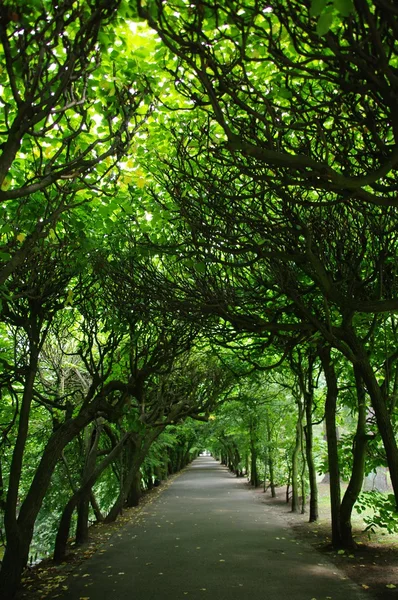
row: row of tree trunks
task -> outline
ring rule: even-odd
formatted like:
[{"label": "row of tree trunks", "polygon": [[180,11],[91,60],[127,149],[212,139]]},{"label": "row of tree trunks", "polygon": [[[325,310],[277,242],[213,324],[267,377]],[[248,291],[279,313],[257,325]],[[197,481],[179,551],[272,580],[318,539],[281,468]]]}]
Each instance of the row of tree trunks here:
[{"label": "row of tree trunks", "polygon": [[70,498],[63,511],[57,533],[54,552],[54,560],[59,561],[64,560],[66,553],[66,547],[70,529],[71,519],[74,511],[79,502],[83,498],[90,497],[90,493],[93,486],[103,472],[121,452],[125,443],[129,438],[130,434],[126,433],[101,463],[91,470],[89,475],[85,479],[81,487]]},{"label": "row of tree trunks", "polygon": [[61,456],[64,449],[70,441],[76,437],[95,416],[97,408],[97,401],[84,407],[76,417],[67,421],[54,432],[48,441],[28,492],[20,508],[18,516],[16,518],[16,508],[17,502],[13,492],[18,488],[19,478],[17,468],[14,475],[15,479],[7,495],[5,515],[5,526],[7,537],[7,544],[3,558],[0,574],[0,597],[4,600],[10,600],[14,596],[21,577],[22,572],[28,561],[29,550],[35,522],[56,465]]},{"label": "row of tree trunks", "polygon": [[137,478],[142,464],[146,456],[151,445],[164,429],[163,425],[148,431],[144,437],[136,434],[129,438],[127,449],[127,469],[122,481],[118,497],[104,521],[108,523],[115,521],[121,512],[130,494],[132,502],[137,496]]}]

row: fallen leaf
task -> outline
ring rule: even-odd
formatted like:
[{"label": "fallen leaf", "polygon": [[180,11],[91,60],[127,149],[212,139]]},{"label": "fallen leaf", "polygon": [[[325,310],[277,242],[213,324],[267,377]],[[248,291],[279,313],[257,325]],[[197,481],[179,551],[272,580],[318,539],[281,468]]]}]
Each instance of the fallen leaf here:
[{"label": "fallen leaf", "polygon": [[393,589],[397,587],[396,585],[392,584],[387,584],[386,587],[390,589]]},{"label": "fallen leaf", "polygon": [[366,585],[367,584],[362,584],[361,588],[362,587],[364,589],[370,589],[370,586]]}]

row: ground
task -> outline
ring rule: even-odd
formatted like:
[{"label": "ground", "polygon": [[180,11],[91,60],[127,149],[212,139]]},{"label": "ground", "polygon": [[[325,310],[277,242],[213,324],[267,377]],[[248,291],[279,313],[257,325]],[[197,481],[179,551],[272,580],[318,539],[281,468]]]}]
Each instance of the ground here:
[{"label": "ground", "polygon": [[[281,514],[299,539],[306,541],[336,564],[346,575],[368,592],[372,600],[390,600],[397,596],[398,584],[398,542],[396,537],[378,535],[370,539],[364,531],[356,530],[356,538],[360,548],[354,552],[339,553],[330,547],[330,525],[327,513],[327,503],[321,501],[320,521],[313,524],[308,523],[306,515],[292,514],[284,500],[285,494],[284,489],[277,489],[277,499],[271,499],[268,491],[265,495],[261,489],[256,492],[259,501],[272,505],[274,510]],[[70,547],[70,552],[66,561],[57,565],[49,560],[34,568],[28,569],[25,575],[22,589],[18,595],[18,600],[43,600],[51,594],[52,598],[56,597],[58,587],[62,591],[64,580],[83,562],[95,553],[110,536],[116,533],[128,522],[138,521],[147,504],[153,502],[172,481],[175,476],[166,483],[145,495],[139,507],[126,510],[115,524],[100,524],[90,529],[90,540],[88,544],[79,548]],[[327,494],[326,485],[321,491],[321,498]]]},{"label": "ground", "polygon": [[[380,531],[369,535],[364,529],[360,518],[355,514],[353,520],[353,529],[358,549],[350,552],[336,551],[331,547],[330,530],[330,522],[327,499],[328,495],[328,486],[320,483],[320,519],[315,523],[308,523],[308,515],[292,514],[285,500],[285,489],[278,488],[276,499],[271,499],[268,491],[264,496],[264,502],[272,504],[275,510],[282,513],[298,538],[306,541],[335,564],[350,578],[371,594],[372,600],[391,600],[397,597],[398,587],[398,536],[391,536]],[[258,490],[259,495],[263,494],[262,490]]]},{"label": "ground", "polygon": [[64,562],[56,564],[50,559],[43,560],[39,565],[28,568],[25,572],[22,586],[15,600],[45,600],[49,595],[53,598],[57,589],[63,590],[63,584],[69,575],[75,571],[79,565],[92,556],[95,552],[100,551],[101,547],[109,538],[120,530],[128,523],[133,523],[138,521],[146,506],[154,501],[173,481],[179,474],[171,477],[159,486],[144,494],[138,507],[126,509],[115,523],[99,523],[89,528],[89,542],[79,547],[74,547],[73,540],[68,547],[68,554]]}]

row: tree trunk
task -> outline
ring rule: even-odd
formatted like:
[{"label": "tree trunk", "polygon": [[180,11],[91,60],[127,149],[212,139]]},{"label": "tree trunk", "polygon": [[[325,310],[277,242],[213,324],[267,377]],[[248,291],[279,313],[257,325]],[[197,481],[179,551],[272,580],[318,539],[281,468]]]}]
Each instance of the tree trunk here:
[{"label": "tree trunk", "polygon": [[264,453],[264,459],[263,463],[264,469],[264,474],[263,489],[264,493],[266,492],[267,488],[268,465],[268,447],[266,447]]},{"label": "tree trunk", "polygon": [[4,600],[12,598],[19,584],[22,572],[28,561],[29,548],[33,533],[34,521],[30,520],[24,523],[17,516],[17,510],[19,490],[24,455],[29,428],[30,411],[33,397],[34,384],[37,371],[39,351],[39,335],[40,327],[33,317],[30,324],[29,339],[29,364],[25,381],[19,415],[17,435],[11,462],[8,489],[5,502],[4,519],[4,525],[7,542],[0,573],[0,597]]},{"label": "tree trunk", "polygon": [[340,504],[341,500],[340,491],[340,476],[338,456],[337,434],[336,423],[336,414],[338,390],[337,379],[333,363],[331,357],[331,350],[330,346],[319,346],[319,354],[327,385],[327,392],[325,406],[325,415],[328,455],[330,490],[331,517],[332,529],[332,545],[338,548],[341,544],[340,517]]},{"label": "tree trunk", "polygon": [[290,491],[292,475],[292,470],[290,465],[288,463],[288,473],[286,489],[286,495],[285,499],[287,504],[289,503],[290,499]]},{"label": "tree trunk", "polygon": [[257,454],[256,449],[252,447],[251,450],[251,468],[250,472],[251,474],[250,478],[250,482],[253,487],[258,487],[259,483],[259,479],[257,467]]},{"label": "tree trunk", "polygon": [[231,469],[235,474],[238,478],[239,477],[240,470],[239,472],[239,466],[241,459],[240,455],[239,450],[236,444],[234,443],[232,451],[232,462]]},{"label": "tree trunk", "polygon": [[356,433],[354,438],[353,451],[353,465],[352,472],[349,483],[343,498],[340,510],[340,519],[341,537],[342,543],[345,548],[355,548],[356,544],[353,538],[352,533],[351,518],[353,507],[361,491],[364,477],[365,469],[366,450],[369,437],[366,433],[366,409],[365,392],[362,379],[356,367],[354,369],[358,407],[358,416]]},{"label": "tree trunk", "polygon": [[128,493],[126,503],[127,507],[133,507],[138,506],[140,499],[142,495],[141,484],[141,473],[139,468],[135,473]]},{"label": "tree trunk", "polygon": [[144,477],[144,481],[146,486],[146,489],[149,490],[153,489],[154,485],[154,477],[153,473],[152,468],[148,468],[145,473]]},{"label": "tree trunk", "polygon": [[310,356],[308,360],[307,385],[304,385],[304,398],[306,422],[304,429],[305,437],[305,446],[306,460],[308,468],[308,475],[310,491],[309,516],[309,522],[316,522],[319,518],[318,495],[318,489],[317,484],[316,471],[313,454],[313,428],[312,421],[313,399],[313,360]]},{"label": "tree trunk", "polygon": [[303,405],[300,397],[296,402],[298,410],[296,425],[296,437],[295,444],[292,456],[292,501],[291,512],[299,512],[299,478],[299,458],[302,447],[303,425]]},{"label": "tree trunk", "polygon": [[355,363],[362,378],[368,392],[377,422],[378,429],[382,438],[386,454],[392,484],[394,492],[396,505],[398,511],[398,450],[390,415],[386,396],[388,389],[384,395],[382,388],[379,384],[365,348],[361,340],[358,339],[353,330],[347,327],[344,331],[344,339],[349,345],[351,350],[355,357]]},{"label": "tree trunk", "polygon": [[274,469],[273,456],[271,452],[269,455],[269,460],[268,465],[269,467],[270,479],[271,497],[274,498],[276,497],[275,482],[274,473]]},{"label": "tree trunk", "polygon": [[164,429],[163,425],[147,432],[145,438],[137,435],[135,439],[131,438],[129,447],[130,461],[128,471],[124,478],[122,487],[119,493],[118,497],[104,521],[107,523],[114,522],[122,510],[133,482],[146,456],[151,445]]},{"label": "tree trunk", "polygon": [[46,445],[33,479],[25,498],[21,505],[14,534],[9,537],[2,562],[2,568],[0,572],[0,597],[4,600],[11,599],[14,595],[20,580],[22,570],[27,563],[30,543],[32,538],[35,521],[50,483],[55,467],[65,447],[85,427],[94,419],[105,398],[103,390],[92,402],[84,405],[76,417],[69,419],[53,432]]},{"label": "tree trunk", "polygon": [[[80,545],[85,543],[88,541],[89,533],[88,531],[89,527],[88,522],[91,492],[91,488],[88,488],[87,491],[81,493],[78,503],[78,514],[76,532],[76,543]],[[99,425],[94,428],[93,435],[89,435],[89,437],[86,458],[82,476],[82,487],[84,487],[84,482],[89,479],[95,468],[98,445],[101,433],[101,426]]]},{"label": "tree trunk", "polygon": [[258,487],[259,483],[259,480],[257,466],[257,452],[255,436],[255,427],[252,416],[250,419],[250,462],[251,466],[250,471],[250,482],[253,487]]},{"label": "tree trunk", "polygon": [[271,497],[274,498],[276,497],[275,485],[274,470],[273,450],[272,433],[271,426],[268,409],[267,408],[266,415],[266,426],[268,442],[268,464],[269,474],[271,493]]},{"label": "tree trunk", "polygon": [[291,484],[292,488],[292,498],[291,511],[294,513],[299,511],[299,506],[298,483],[298,460],[300,447],[297,438],[297,432],[296,435],[296,441],[292,456]]},{"label": "tree trunk", "polygon": [[302,466],[300,475],[301,497],[301,514],[305,514],[306,510],[307,489],[306,478],[306,455],[304,446],[305,444],[304,439],[303,420],[304,410],[304,406],[301,407],[300,432],[300,448],[302,460]]},{"label": "tree trunk", "polygon": [[95,496],[93,492],[91,490],[90,497],[90,502],[97,522],[101,522],[104,520],[104,516],[101,511],[100,507]]},{"label": "tree trunk", "polygon": [[89,491],[105,469],[115,460],[122,450],[124,445],[131,435],[130,433],[125,433],[121,439],[106,457],[91,473],[84,483],[81,488],[74,493],[66,505],[62,514],[55,542],[54,557],[54,561],[60,561],[64,559],[66,551],[67,540],[69,536],[70,525],[72,516],[75,509],[81,496],[85,494]]}]

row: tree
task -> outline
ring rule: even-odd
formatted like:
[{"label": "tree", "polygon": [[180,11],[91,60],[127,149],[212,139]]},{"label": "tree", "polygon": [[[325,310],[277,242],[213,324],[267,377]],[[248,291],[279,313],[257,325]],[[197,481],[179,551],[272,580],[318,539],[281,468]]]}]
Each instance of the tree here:
[{"label": "tree", "polygon": [[[181,94],[192,103],[189,121],[169,129],[176,145],[173,160],[162,157],[168,172],[156,177],[171,198],[161,198],[161,205],[172,213],[179,212],[188,223],[190,246],[188,257],[200,265],[214,261],[240,273],[229,279],[234,287],[246,277],[245,299],[259,285],[266,289],[268,303],[277,298],[282,304],[281,313],[297,316],[301,323],[275,323],[276,318],[265,319],[262,307],[252,319],[228,312],[232,323],[261,330],[315,330],[351,361],[360,364],[361,375],[369,391],[388,458],[395,494],[398,499],[398,452],[388,411],[388,400],[384,397],[357,327],[362,314],[369,316],[396,309],[396,300],[391,293],[396,278],[389,257],[394,256],[395,238],[387,237],[378,223],[389,221],[394,203],[396,151],[394,141],[397,129],[389,89],[396,89],[396,54],[392,31],[397,19],[391,3],[356,1],[353,10],[342,10],[341,18],[334,23],[329,9],[306,2],[303,10],[295,10],[293,3],[277,2],[271,9],[261,3],[211,7],[201,4],[179,12],[155,0],[138,11],[159,34],[166,48],[165,63]],[[348,231],[348,238],[336,240],[334,234],[336,230]],[[360,81],[360,93],[355,95],[353,81]],[[226,301],[214,309],[220,313],[230,302]],[[364,61],[362,48],[365,38],[367,43]]]},{"label": "tree", "polygon": [[397,92],[397,54],[395,43],[397,17],[393,2],[360,0],[332,5],[324,2],[278,0],[270,6],[264,1],[210,4],[201,1],[193,5],[155,0],[144,2],[137,0],[138,12],[159,35],[165,48],[164,63],[180,94],[208,117],[189,136],[192,150],[206,137],[209,141],[213,164],[231,164],[243,173],[251,173],[277,193],[292,193],[296,187],[305,187],[307,195],[297,201],[307,206],[332,199],[346,202],[360,210],[360,202],[382,206],[395,205],[397,151],[396,147],[397,129],[394,98]]},{"label": "tree", "polygon": [[134,64],[133,57],[124,55],[124,61],[117,64],[114,60],[123,50],[113,50],[113,55],[102,51],[111,45],[120,46],[113,22],[120,5],[120,0],[110,2],[96,1],[86,3],[84,7],[74,1],[37,3],[33,1],[2,5],[0,13],[1,71],[0,75],[2,112],[2,154],[0,158],[0,199],[2,203],[1,254],[0,285],[23,262],[39,240],[63,230],[64,215],[76,211],[72,218],[77,228],[84,230],[85,203],[90,202],[101,191],[104,203],[117,188],[120,161],[130,147],[134,133],[147,116],[147,110],[139,114],[138,109],[149,89],[144,80],[137,81],[137,90],[130,85]]}]

